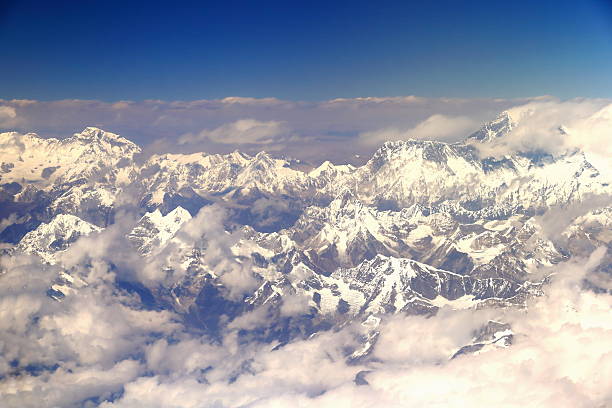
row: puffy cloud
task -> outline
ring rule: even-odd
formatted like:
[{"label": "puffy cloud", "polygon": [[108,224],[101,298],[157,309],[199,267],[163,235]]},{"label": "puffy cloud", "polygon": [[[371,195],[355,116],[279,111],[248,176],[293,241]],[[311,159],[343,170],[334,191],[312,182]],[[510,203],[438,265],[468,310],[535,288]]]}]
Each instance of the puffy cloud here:
[{"label": "puffy cloud", "polygon": [[124,384],[137,378],[142,372],[140,364],[133,360],[123,360],[106,369],[97,366],[73,367],[61,367],[52,373],[45,373],[39,376],[33,376],[10,378],[0,385],[3,396],[3,407],[39,407],[43,406],[56,407],[75,407],[94,406],[93,402],[85,403],[90,399],[107,399],[112,397]]},{"label": "puffy cloud", "polygon": [[[289,406],[445,406],[564,406],[579,407],[606,406],[612,399],[607,380],[612,374],[609,313],[612,295],[584,290],[582,280],[591,275],[606,253],[602,247],[587,258],[570,260],[553,268],[552,283],[545,287],[545,296],[532,300],[526,309],[460,310],[442,309],[435,317],[399,316],[386,317],[376,329],[380,334],[371,358],[350,365],[345,358],[369,329],[365,325],[353,324],[281,345],[241,341],[238,330],[255,328],[269,317],[266,307],[256,309],[225,326],[220,342],[190,331],[169,311],[142,310],[134,297],[114,286],[114,276],[98,252],[89,252],[89,257],[72,265],[88,284],[57,303],[44,295],[59,268],[41,265],[35,257],[15,256],[0,258],[3,274],[0,278],[1,317],[0,344],[2,352],[0,390],[7,406],[83,406],[122,407],[180,407]],[[223,236],[211,256],[211,265],[230,257],[233,235],[223,232],[223,210],[213,205],[184,226],[182,240],[195,240],[212,233]],[[471,341],[474,331],[490,319],[511,323],[515,333],[513,345],[449,359],[459,348]],[[300,307],[299,298],[294,305],[285,305],[287,316]],[[354,380],[360,371],[368,384],[358,386]],[[599,274],[598,279],[609,283],[611,277]]]},{"label": "puffy cloud", "polygon": [[286,136],[289,131],[284,123],[280,121],[260,121],[253,119],[241,119],[234,122],[228,123],[211,130],[205,129],[196,134],[189,133],[184,135],[179,138],[179,143],[184,144],[192,143],[205,140],[209,140],[217,143],[226,144],[269,144],[273,142],[278,138],[282,136]]},{"label": "puffy cloud", "polygon": [[575,99],[567,101],[547,100],[534,101],[526,104],[514,107],[508,110],[511,117],[516,123],[511,132],[489,144],[477,145],[483,156],[501,156],[519,151],[530,151],[537,150],[557,155],[578,149],[583,150],[587,154],[587,158],[601,171],[608,175],[612,170],[612,165],[609,159],[612,155],[612,144],[608,142],[612,136],[612,104],[609,100],[591,99]]},{"label": "puffy cloud", "polygon": [[[223,153],[238,149],[251,154],[257,153],[265,143],[266,150],[316,162],[327,160],[338,162],[356,161],[354,155],[369,155],[377,147],[376,143],[353,143],[347,150],[347,143],[359,142],[359,135],[384,129],[410,130],[433,116],[431,120],[415,131],[419,138],[434,133],[433,137],[444,137],[446,141],[459,136],[460,130],[453,134],[444,129],[444,124],[451,122],[463,126],[467,123],[462,118],[469,118],[475,123],[481,123],[494,117],[500,111],[535,100],[535,98],[511,99],[482,99],[430,98],[408,96],[387,98],[347,98],[315,102],[289,101],[272,98],[252,98],[232,97],[216,100],[174,101],[149,100],[140,102],[128,101],[107,102],[82,100],[36,101],[0,100],[0,105],[15,108],[19,121],[4,127],[8,130],[27,132],[35,131],[43,137],[66,137],[87,126],[96,126],[122,135],[141,145],[147,154],[172,152],[177,153],[199,150],[214,153]],[[177,143],[182,135],[184,144]]]},{"label": "puffy cloud", "polygon": [[303,294],[297,293],[295,295],[284,298],[280,308],[280,312],[282,316],[294,316],[306,313],[310,307],[309,304],[310,298]]},{"label": "puffy cloud", "polygon": [[204,265],[217,276],[224,285],[225,294],[228,298],[237,299],[259,285],[253,274],[251,262],[247,260],[238,260],[233,252],[232,247],[239,242],[241,235],[239,231],[231,233],[225,230],[224,223],[226,217],[225,210],[217,204],[201,208],[196,216],[184,224],[175,237],[185,245],[190,246],[202,238],[205,242],[205,248],[201,259]]},{"label": "puffy cloud", "polygon": [[117,289],[113,284],[113,275],[102,271],[109,266],[96,260],[73,266],[70,272],[88,285],[78,286],[59,303],[45,294],[57,280],[61,268],[42,264],[37,257],[17,255],[0,257],[0,300],[1,327],[0,334],[0,392],[3,396],[3,406],[12,407],[63,406],[83,406],[84,401],[91,398],[109,398],[121,389],[123,384],[136,378],[143,373],[141,365],[134,357],[143,350],[145,345],[156,337],[170,335],[178,328],[174,314],[169,311],[142,310],[133,295]]},{"label": "puffy cloud", "polygon": [[5,128],[9,128],[15,126],[17,114],[15,108],[11,106],[0,106],[0,129]]},{"label": "puffy cloud", "polygon": [[[493,405],[500,406],[545,406],[578,407],[606,406],[612,399],[607,380],[612,373],[611,348],[608,341],[612,328],[608,318],[612,296],[583,290],[580,283],[600,262],[605,251],[599,248],[587,259],[578,259],[559,265],[545,296],[533,300],[527,309],[467,310],[454,311],[446,308],[434,317],[398,316],[386,318],[378,328],[380,335],[371,360],[356,364],[346,364],[346,348],[355,344],[355,337],[360,331],[354,324],[339,331],[321,333],[308,339],[295,341],[279,348],[261,344],[239,345],[228,335],[223,348],[210,348],[193,339],[171,345],[163,340],[150,347],[147,353],[150,366],[158,375],[140,378],[126,385],[124,395],[114,402],[103,403],[102,407],[134,407],[144,405],[155,407],[200,407],[205,400],[211,406],[227,407],[242,406],[265,407],[282,407],[286,406],[317,407],[427,406],[452,407]],[[515,343],[508,348],[494,348],[449,359],[459,348],[470,342],[475,330],[493,317],[512,324]],[[361,371],[368,385],[357,385],[353,379]],[[200,373],[196,367],[211,367]],[[189,364],[191,352],[196,364]]]}]

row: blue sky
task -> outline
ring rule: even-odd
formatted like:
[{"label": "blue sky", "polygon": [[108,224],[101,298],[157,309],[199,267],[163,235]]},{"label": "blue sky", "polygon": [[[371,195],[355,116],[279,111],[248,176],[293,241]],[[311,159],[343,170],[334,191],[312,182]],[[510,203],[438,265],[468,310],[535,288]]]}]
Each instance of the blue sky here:
[{"label": "blue sky", "polygon": [[74,98],[112,101],[153,99],[172,100],[214,99],[227,96],[274,97],[293,100],[321,100],[339,97],[407,95],[466,97],[521,97],[547,94],[561,97],[612,97],[612,5],[602,0],[568,1],[497,1],[304,2],[164,2],[70,1],[9,1],[0,6],[0,41],[3,57],[0,66],[0,97],[46,100]]}]

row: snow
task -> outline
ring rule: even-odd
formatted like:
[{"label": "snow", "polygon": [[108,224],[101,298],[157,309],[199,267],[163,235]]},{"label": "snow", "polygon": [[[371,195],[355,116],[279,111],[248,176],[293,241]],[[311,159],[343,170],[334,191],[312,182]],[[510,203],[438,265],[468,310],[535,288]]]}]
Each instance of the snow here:
[{"label": "snow", "polygon": [[102,229],[81,219],[73,215],[67,214],[58,215],[48,223],[43,223],[34,230],[27,233],[21,240],[16,248],[24,252],[38,255],[47,263],[52,264],[56,264],[56,253],[62,251],[51,246],[54,243],[58,241],[72,241],[81,236],[85,236]]},{"label": "snow", "polygon": [[184,224],[192,218],[188,211],[179,206],[164,216],[159,209],[157,209],[144,215],[128,235],[128,239],[134,242],[141,254],[146,255],[151,253],[160,251],[175,235]]},{"label": "snow", "polygon": [[468,309],[476,306],[479,302],[475,300],[473,295],[465,295],[461,297],[454,300],[450,300],[441,296],[438,296],[429,302],[433,305],[440,308],[445,307],[449,307],[454,310]]}]

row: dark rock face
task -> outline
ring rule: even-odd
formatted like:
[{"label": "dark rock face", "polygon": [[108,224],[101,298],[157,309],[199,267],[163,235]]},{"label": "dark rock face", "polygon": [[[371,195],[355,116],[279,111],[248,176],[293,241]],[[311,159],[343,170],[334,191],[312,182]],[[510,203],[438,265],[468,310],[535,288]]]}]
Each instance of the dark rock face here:
[{"label": "dark rock face", "polygon": [[60,167],[57,166],[55,167],[47,167],[42,170],[41,175],[42,178],[47,179]]},{"label": "dark rock face", "polygon": [[373,371],[364,370],[359,372],[358,372],[355,377],[354,381],[356,385],[369,385],[369,383],[366,378],[368,374],[372,372]]},{"label": "dark rock face", "polygon": [[190,309],[189,315],[189,319],[196,323],[196,325],[202,328],[213,335],[218,334],[221,328],[227,323],[232,320],[244,310],[245,306],[243,302],[228,300],[222,292],[222,288],[216,285],[211,281],[203,286],[200,291],[195,302],[195,306]]},{"label": "dark rock face", "polygon": [[168,193],[164,194],[162,205],[159,208],[162,214],[165,215],[178,207],[181,207],[188,211],[192,216],[196,215],[200,209],[208,205],[210,205],[214,202],[199,195],[191,188],[183,188],[177,193]]}]

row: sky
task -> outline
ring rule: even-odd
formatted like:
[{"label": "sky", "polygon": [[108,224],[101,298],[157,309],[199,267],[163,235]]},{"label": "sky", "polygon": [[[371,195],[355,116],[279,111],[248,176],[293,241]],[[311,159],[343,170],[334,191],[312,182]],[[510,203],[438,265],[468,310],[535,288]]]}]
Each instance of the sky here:
[{"label": "sky", "polygon": [[0,5],[0,41],[3,57],[0,66],[0,98],[48,100],[77,99],[116,101],[217,99],[229,96],[270,97],[296,101],[317,101],[343,97],[417,95],[426,97],[509,98],[551,95],[564,99],[578,97],[612,97],[612,5],[606,0],[564,1],[489,1],[373,2],[369,1],[251,2],[183,2],[171,7],[168,2],[72,1],[4,1]]}]

